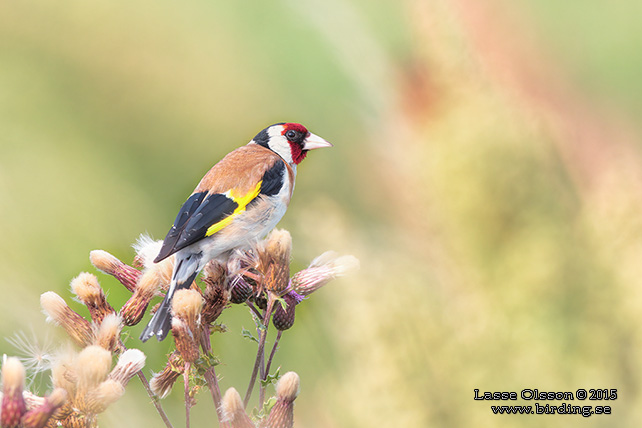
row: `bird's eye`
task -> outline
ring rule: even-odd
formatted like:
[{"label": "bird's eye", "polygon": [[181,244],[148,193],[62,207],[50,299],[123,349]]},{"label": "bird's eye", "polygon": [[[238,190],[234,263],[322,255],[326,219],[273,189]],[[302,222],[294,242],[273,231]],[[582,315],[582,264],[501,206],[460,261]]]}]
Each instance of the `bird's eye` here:
[{"label": "bird's eye", "polygon": [[288,140],[292,141],[296,139],[298,133],[296,131],[292,130],[288,130],[285,135]]}]

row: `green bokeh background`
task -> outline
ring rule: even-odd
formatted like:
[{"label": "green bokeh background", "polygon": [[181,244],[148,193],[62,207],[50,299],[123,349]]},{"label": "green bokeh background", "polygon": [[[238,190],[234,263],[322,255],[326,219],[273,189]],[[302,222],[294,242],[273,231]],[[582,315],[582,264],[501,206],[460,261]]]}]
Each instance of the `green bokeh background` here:
[{"label": "green bokeh background", "polygon": [[[128,262],[134,257],[131,245],[143,231],[162,239],[182,202],[211,165],[272,122],[297,121],[335,144],[335,148],[312,153],[299,168],[296,194],[281,225],[294,236],[293,267],[300,270],[319,253],[331,249],[360,258],[361,271],[326,287],[297,309],[297,323],[285,336],[275,364],[300,374],[302,385],[295,414],[300,427],[640,426],[642,260],[639,183],[642,100],[642,39],[640,2],[488,1],[506,13],[475,27],[466,17],[475,3],[462,0],[378,1],[359,0],[138,2],[25,0],[0,2],[0,292],[0,333],[7,338],[19,330],[65,342],[64,334],[44,322],[38,295],[52,289],[72,302],[68,282],[81,271],[95,272],[88,259],[89,250],[101,248]],[[543,56],[532,61],[549,66],[577,103],[600,119],[616,117],[617,131],[596,136],[595,162],[587,164],[563,151],[568,141],[576,141],[582,154],[582,136],[564,132],[567,117],[526,95],[501,71],[520,73],[509,61],[498,67],[492,60],[493,50],[477,43],[487,29],[513,24],[510,42],[535,39]],[[487,403],[473,401],[473,389],[512,391],[535,387],[543,391],[574,391],[578,388],[618,388],[619,398],[611,404],[611,416],[493,416]],[[216,338],[214,345],[224,364],[219,370],[222,388],[245,389],[251,369],[254,345],[240,338],[240,328],[253,325],[243,308],[234,307],[222,316],[230,331]],[[101,426],[162,426],[141,387],[133,380],[125,397],[101,416]],[[148,357],[147,371],[160,371],[170,342],[141,344],[132,339],[127,346],[141,348]],[[213,407],[205,391],[193,411],[194,426],[215,426]],[[129,297],[114,279],[98,274],[113,306],[118,307]],[[179,387],[164,403],[176,427],[181,425],[184,412]],[[0,353],[17,353],[6,341],[0,339]],[[596,122],[571,125],[590,134]],[[555,95],[559,86],[544,86]],[[513,15],[527,24],[516,26]]]}]

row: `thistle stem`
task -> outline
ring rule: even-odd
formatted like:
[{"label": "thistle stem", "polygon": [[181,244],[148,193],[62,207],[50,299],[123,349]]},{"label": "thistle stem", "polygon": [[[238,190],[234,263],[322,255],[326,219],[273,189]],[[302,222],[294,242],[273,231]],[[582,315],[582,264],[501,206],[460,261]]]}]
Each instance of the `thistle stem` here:
[{"label": "thistle stem", "polygon": [[[256,359],[250,381],[244,399],[244,407],[247,408],[256,380],[259,368],[263,369],[261,374],[264,381],[264,353],[270,317],[274,306],[274,297],[272,293],[268,291],[268,300],[266,309],[263,318],[263,324],[264,328],[259,330],[259,342]],[[262,408],[263,402],[260,403],[260,408]]]},{"label": "thistle stem", "polygon": [[191,366],[190,362],[185,362],[185,369],[183,374],[184,380],[184,395],[186,415],[186,428],[190,428],[190,418],[191,400],[189,394],[189,373]]},{"label": "thistle stem", "polygon": [[[204,375],[214,403],[219,421],[220,423],[223,418],[221,403],[222,400],[220,390],[214,366],[210,366],[205,372]],[[203,326],[201,337],[201,346],[206,354],[210,354],[212,349],[211,345],[210,332],[209,326]]]},{"label": "thistle stem", "polygon": [[149,383],[142,371],[138,371],[137,375],[143,385],[143,386],[155,407],[159,415],[167,428],[173,428],[173,426],[169,420],[160,403],[157,396],[152,391]]},{"label": "thistle stem", "polygon": [[[173,426],[169,420],[161,405],[157,396],[153,392],[147,379],[141,369],[137,374],[138,377],[151,400],[155,407],[159,415],[165,424],[166,428],[173,428]],[[123,342],[119,338],[118,344],[118,348],[121,353],[127,350]]]},{"label": "thistle stem", "polygon": [[275,355],[277,348],[279,342],[283,332],[282,330],[279,330],[271,351],[270,356],[269,356],[266,368],[266,373],[269,375],[270,370],[274,355]]}]

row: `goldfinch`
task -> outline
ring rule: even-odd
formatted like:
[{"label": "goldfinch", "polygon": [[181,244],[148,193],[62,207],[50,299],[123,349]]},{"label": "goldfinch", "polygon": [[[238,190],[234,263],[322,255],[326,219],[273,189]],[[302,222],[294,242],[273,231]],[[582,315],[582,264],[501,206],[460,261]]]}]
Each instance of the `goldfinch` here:
[{"label": "goldfinch", "polygon": [[295,123],[277,123],[259,132],[248,144],[229,153],[204,176],[192,194],[182,206],[154,262],[158,262],[174,254],[176,258],[170,286],[162,303],[140,336],[143,343],[155,335],[160,342],[166,337],[171,327],[171,301],[176,290],[188,288],[201,270],[212,258],[224,261],[234,249],[244,248],[273,229],[285,213],[294,189],[297,166],[306,156],[309,150],[333,146],[329,142],[309,132],[303,125]]}]

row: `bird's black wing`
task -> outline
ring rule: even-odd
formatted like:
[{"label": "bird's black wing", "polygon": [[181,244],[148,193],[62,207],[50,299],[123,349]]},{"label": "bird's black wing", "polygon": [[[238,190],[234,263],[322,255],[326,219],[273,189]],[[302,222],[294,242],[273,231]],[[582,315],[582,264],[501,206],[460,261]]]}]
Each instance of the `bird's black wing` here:
[{"label": "bird's black wing", "polygon": [[181,208],[174,222],[164,241],[161,249],[154,262],[158,262],[180,250],[208,236],[212,235],[227,226],[232,221],[234,216],[245,210],[248,205],[260,195],[273,196],[279,192],[283,184],[285,169],[285,164],[280,160],[263,174],[262,180],[258,182],[254,188],[244,194],[240,194],[235,189],[231,189],[224,193],[209,194],[208,192],[201,192],[192,194]]}]

